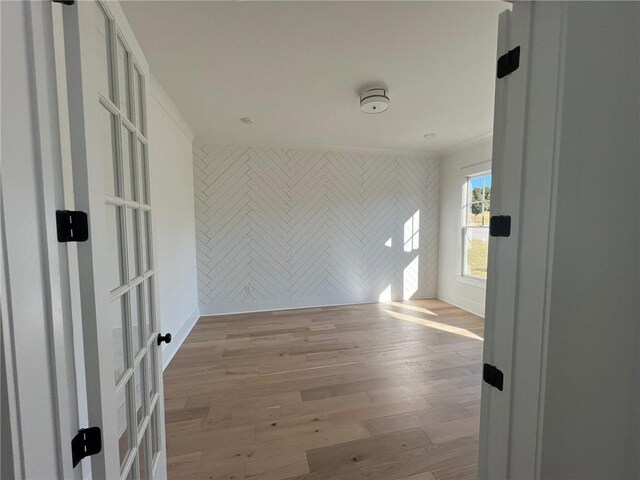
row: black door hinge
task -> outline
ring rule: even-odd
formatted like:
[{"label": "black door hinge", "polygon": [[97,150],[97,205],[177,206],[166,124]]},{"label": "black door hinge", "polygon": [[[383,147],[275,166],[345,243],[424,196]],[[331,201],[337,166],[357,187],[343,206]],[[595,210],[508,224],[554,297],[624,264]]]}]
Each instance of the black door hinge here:
[{"label": "black door hinge", "polygon": [[496,388],[501,391],[503,391],[503,381],[504,377],[503,372],[496,367],[489,364],[485,363],[483,367],[483,380],[488,384]]},{"label": "black door hinge", "polygon": [[497,78],[500,79],[508,75],[517,70],[519,66],[520,56],[520,46],[518,46],[498,58],[497,67]]},{"label": "black door hinge", "polygon": [[500,215],[498,216],[492,216],[490,219],[489,235],[493,237],[509,237],[511,228],[511,217],[504,215]]},{"label": "black door hinge", "polygon": [[80,429],[76,436],[72,439],[71,443],[73,466],[74,467],[84,458],[101,452],[102,448],[102,444],[101,429],[98,427],[90,427],[88,428]]},{"label": "black door hinge", "polygon": [[89,235],[87,214],[81,211],[60,210],[56,211],[57,237],[59,242],[83,242],[87,240]]},{"label": "black door hinge", "polygon": [[75,2],[75,0],[52,0],[52,2],[56,3],[60,3],[66,5],[73,5]]}]

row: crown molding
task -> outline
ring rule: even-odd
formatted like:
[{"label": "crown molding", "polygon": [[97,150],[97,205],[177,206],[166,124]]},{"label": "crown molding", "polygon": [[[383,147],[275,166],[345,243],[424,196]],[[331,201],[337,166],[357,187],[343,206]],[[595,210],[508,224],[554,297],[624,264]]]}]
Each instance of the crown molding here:
[{"label": "crown molding", "polygon": [[446,156],[466,149],[476,145],[488,139],[491,139],[493,135],[493,131],[492,130],[479,135],[468,139],[444,150],[440,152],[441,156]]},{"label": "crown molding", "polygon": [[152,72],[150,73],[149,80],[149,95],[154,98],[176,125],[192,143],[196,134],[171,98]]},{"label": "crown molding", "polygon": [[240,146],[268,148],[295,149],[300,149],[318,151],[325,151],[346,152],[364,154],[371,154],[426,158],[430,159],[439,156],[440,152],[436,151],[428,151],[405,149],[372,147],[330,144],[298,142],[283,142],[261,141],[260,140],[252,141],[243,140],[235,138],[200,135],[196,135],[193,143],[200,144],[235,145]]}]

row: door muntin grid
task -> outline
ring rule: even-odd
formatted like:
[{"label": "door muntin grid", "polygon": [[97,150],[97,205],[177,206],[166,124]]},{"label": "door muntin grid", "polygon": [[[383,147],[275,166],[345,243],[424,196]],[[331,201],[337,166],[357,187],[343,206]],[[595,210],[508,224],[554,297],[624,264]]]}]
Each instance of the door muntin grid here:
[{"label": "door muntin grid", "polygon": [[100,40],[96,54],[105,58],[98,58],[99,103],[103,120],[99,125],[105,190],[104,195],[107,218],[108,255],[109,272],[104,272],[110,280],[111,320],[114,348],[114,379],[116,392],[121,478],[145,479],[153,472],[153,465],[158,456],[160,442],[156,407],[160,401],[156,386],[159,364],[156,343],[157,325],[154,307],[153,256],[151,245],[151,210],[148,173],[148,143],[146,132],[145,78],[130,48],[105,4],[96,0],[95,26]]}]

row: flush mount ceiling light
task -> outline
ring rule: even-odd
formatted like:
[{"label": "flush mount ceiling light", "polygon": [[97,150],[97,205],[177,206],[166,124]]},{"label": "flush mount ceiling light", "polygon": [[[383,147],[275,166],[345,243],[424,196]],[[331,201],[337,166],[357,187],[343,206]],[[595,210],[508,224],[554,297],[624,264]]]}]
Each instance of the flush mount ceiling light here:
[{"label": "flush mount ceiling light", "polygon": [[381,113],[385,111],[389,108],[390,100],[386,89],[378,88],[373,88],[367,90],[360,95],[360,107],[362,112],[369,114]]},{"label": "flush mount ceiling light", "polygon": [[253,118],[249,117],[243,117],[239,119],[241,120],[240,121],[245,124],[251,124],[255,123],[255,120]]}]

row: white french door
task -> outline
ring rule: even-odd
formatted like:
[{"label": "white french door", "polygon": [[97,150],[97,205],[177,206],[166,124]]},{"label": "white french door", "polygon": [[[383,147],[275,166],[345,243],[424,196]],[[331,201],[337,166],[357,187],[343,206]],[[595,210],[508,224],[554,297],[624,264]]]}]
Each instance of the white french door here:
[{"label": "white french door", "polygon": [[89,423],[102,429],[103,452],[91,457],[92,478],[129,479],[166,478],[162,383],[156,298],[156,275],[154,265],[147,128],[146,118],[148,65],[118,3],[95,0],[85,0],[62,6],[64,48],[75,209],[87,212],[89,221],[89,241],[78,244],[78,262]]},{"label": "white french door", "polygon": [[525,123],[531,2],[515,2],[512,11],[505,11],[499,15],[498,46],[498,58],[519,46],[519,65],[515,71],[496,80],[494,118],[492,164],[492,186],[491,215],[507,215],[511,217],[510,235],[506,238],[490,237],[489,250],[485,319],[484,362],[499,369],[503,374],[503,386],[498,389],[484,381],[482,385],[479,467],[479,479],[509,478],[511,416],[513,387],[512,375],[514,327],[517,296],[519,229]]}]

